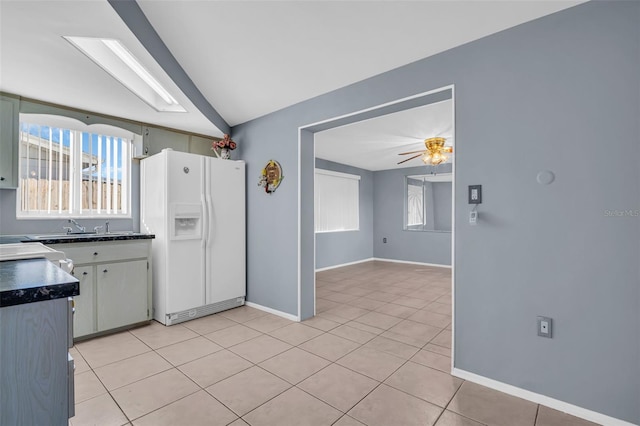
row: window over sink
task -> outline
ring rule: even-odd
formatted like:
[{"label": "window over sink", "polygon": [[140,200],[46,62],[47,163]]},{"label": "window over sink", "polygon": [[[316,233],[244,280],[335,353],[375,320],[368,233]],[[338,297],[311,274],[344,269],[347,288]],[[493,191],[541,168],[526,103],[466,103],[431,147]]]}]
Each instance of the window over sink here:
[{"label": "window over sink", "polygon": [[19,178],[17,210],[17,217],[23,219],[33,218],[108,217],[131,217],[131,179],[132,141],[136,135],[130,131],[105,124],[88,125],[69,117],[41,114],[20,114],[19,137]]}]

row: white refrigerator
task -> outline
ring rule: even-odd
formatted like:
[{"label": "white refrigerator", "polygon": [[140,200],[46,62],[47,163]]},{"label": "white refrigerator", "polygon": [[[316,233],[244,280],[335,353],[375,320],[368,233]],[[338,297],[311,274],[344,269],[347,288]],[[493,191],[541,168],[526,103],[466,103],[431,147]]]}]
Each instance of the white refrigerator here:
[{"label": "white refrigerator", "polygon": [[244,305],[246,293],[245,182],[245,162],[226,160],[166,149],[141,161],[140,177],[141,181],[141,231],[156,235],[152,245],[153,259],[153,318],[166,325],[170,325]]}]

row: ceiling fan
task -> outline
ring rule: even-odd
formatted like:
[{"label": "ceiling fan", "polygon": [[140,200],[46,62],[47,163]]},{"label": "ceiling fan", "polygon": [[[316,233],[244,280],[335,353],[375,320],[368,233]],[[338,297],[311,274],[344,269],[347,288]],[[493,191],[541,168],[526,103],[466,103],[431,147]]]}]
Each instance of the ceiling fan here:
[{"label": "ceiling fan", "polygon": [[401,155],[418,154],[397,163],[400,164],[421,156],[423,162],[427,165],[437,165],[446,161],[449,157],[444,153],[452,153],[454,148],[450,146],[444,147],[446,139],[442,137],[433,137],[424,140],[426,150],[406,152],[397,155]]}]

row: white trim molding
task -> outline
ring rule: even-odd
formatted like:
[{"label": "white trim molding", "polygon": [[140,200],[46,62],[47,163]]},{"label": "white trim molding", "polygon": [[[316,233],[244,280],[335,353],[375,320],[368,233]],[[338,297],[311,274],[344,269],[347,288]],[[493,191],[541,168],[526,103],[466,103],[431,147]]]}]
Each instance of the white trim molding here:
[{"label": "white trim molding", "polygon": [[559,400],[514,386],[456,368],[453,368],[451,374],[456,377],[523,399],[587,420],[593,422],[609,426],[638,426],[631,423],[584,408]]},{"label": "white trim molding", "polygon": [[439,264],[421,262],[409,261],[393,259],[381,258],[374,258],[370,260],[398,263],[410,264],[426,266],[433,267],[438,267],[451,269],[452,267],[451,265]]},{"label": "white trim molding", "polygon": [[375,260],[374,258],[367,258],[365,259],[359,260],[351,262],[340,264],[330,266],[326,267],[320,268],[315,269],[316,272],[319,272],[333,269],[356,264],[363,263]]},{"label": "white trim molding", "polygon": [[249,307],[273,314],[292,321],[300,322],[299,316],[292,315],[278,310],[263,306],[249,301],[245,301],[245,305]]}]

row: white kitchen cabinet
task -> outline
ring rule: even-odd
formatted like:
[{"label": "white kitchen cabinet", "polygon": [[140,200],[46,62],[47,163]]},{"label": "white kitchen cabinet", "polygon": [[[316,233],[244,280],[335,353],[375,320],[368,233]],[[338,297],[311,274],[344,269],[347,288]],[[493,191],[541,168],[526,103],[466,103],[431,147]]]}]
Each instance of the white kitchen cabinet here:
[{"label": "white kitchen cabinet", "polygon": [[112,329],[149,320],[148,312],[147,263],[146,259],[142,260],[117,263],[101,264],[97,266],[97,298],[99,305],[97,312],[97,320],[98,328],[102,330]]},{"label": "white kitchen cabinet", "polygon": [[143,137],[143,154],[150,156],[158,153],[167,147],[177,151],[186,152],[189,150],[189,135],[185,133],[181,133],[159,128],[151,127],[145,127]]},{"label": "white kitchen cabinet", "polygon": [[14,98],[4,96],[0,96],[0,188],[16,188],[18,185],[18,154],[19,100]]},{"label": "white kitchen cabinet", "polygon": [[73,275],[80,280],[80,295],[75,297],[74,338],[84,338],[148,321],[152,318],[152,282],[150,265],[151,259],[151,239],[127,240],[79,243],[47,244],[52,248],[65,253],[66,257],[72,260],[75,264]]},{"label": "white kitchen cabinet", "polygon": [[94,278],[94,266],[76,266],[72,274],[79,280],[80,291],[80,295],[74,297],[75,312],[74,315],[74,325],[73,329],[75,337],[92,334],[96,332],[95,317],[95,311],[94,307],[95,303]]}]

